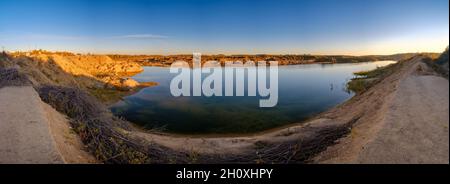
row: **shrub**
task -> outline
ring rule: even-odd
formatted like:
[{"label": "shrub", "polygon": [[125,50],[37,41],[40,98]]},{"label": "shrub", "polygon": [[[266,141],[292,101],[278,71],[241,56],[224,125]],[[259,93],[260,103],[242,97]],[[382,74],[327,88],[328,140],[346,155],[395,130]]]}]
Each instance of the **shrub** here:
[{"label": "shrub", "polygon": [[146,163],[149,159],[146,147],[137,140],[132,139],[125,135],[124,130],[129,129],[128,124],[124,121],[114,116],[107,111],[106,108],[93,97],[79,89],[54,86],[42,86],[37,89],[42,100],[49,104],[57,110],[65,114],[71,118],[71,125],[78,134],[83,142],[99,161],[106,163]]},{"label": "shrub", "polygon": [[18,70],[14,68],[10,68],[6,69],[4,68],[0,68],[0,88],[6,86],[18,86],[31,85],[31,83],[26,76],[20,73],[19,72]]},{"label": "shrub", "polygon": [[370,71],[365,71],[355,72],[354,74],[356,77],[351,80],[347,83],[347,90],[352,91],[356,93],[362,93],[364,92],[387,76],[391,74],[396,70],[394,69],[399,67],[403,62],[404,61],[400,61],[395,64],[387,65],[389,66],[379,67]]},{"label": "shrub", "polygon": [[101,103],[97,102],[95,98],[91,96],[79,89],[62,87],[56,86],[43,86],[38,89],[40,95],[42,100],[49,103],[56,109],[64,113],[71,118],[78,120],[88,120],[93,118],[97,118],[101,114],[106,112],[105,107]]}]

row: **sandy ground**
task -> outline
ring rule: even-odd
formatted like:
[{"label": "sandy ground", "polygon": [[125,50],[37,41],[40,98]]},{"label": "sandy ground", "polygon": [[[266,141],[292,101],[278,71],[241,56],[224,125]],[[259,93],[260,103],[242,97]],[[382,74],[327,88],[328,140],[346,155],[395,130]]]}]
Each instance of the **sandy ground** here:
[{"label": "sandy ground", "polygon": [[35,106],[40,106],[41,102],[39,96],[32,87],[5,87],[0,89],[0,133],[1,137],[0,142],[0,163],[40,163],[44,164],[55,163],[64,163],[61,156],[56,148],[56,144],[51,136],[45,113],[41,108],[29,108]]},{"label": "sandy ground", "polygon": [[43,102],[41,104],[43,108],[46,113],[51,134],[56,143],[56,146],[63,159],[65,163],[71,164],[86,163],[99,163],[92,155],[87,152],[87,150],[76,133],[72,129],[70,125],[67,117],[62,114],[58,112],[49,105]]},{"label": "sandy ground", "polygon": [[74,163],[92,163],[96,161],[86,152],[82,150],[84,147],[76,135],[72,133],[66,118],[46,104],[42,102],[34,89],[28,85],[21,87],[5,87],[0,89],[0,163],[25,164],[51,164]]},{"label": "sandy ground", "polygon": [[244,152],[253,151],[256,143],[275,144],[283,143],[294,140],[298,140],[307,137],[314,137],[317,133],[316,131],[331,124],[335,125],[338,124],[342,124],[345,122],[338,122],[334,120],[324,118],[320,118],[300,125],[295,125],[288,128],[283,128],[267,132],[263,132],[258,134],[232,137],[200,137],[178,136],[167,134],[151,133],[139,131],[129,132],[133,135],[144,139],[173,149],[190,153],[195,152],[195,153],[220,154],[239,154]]},{"label": "sandy ground", "polygon": [[409,63],[396,74],[387,79],[376,88],[382,89],[391,84],[394,88],[393,92],[388,91],[382,96],[377,96],[376,91],[372,90],[371,92],[374,97],[380,97],[379,107],[369,112],[371,117],[365,121],[360,121],[354,126],[350,135],[340,140],[338,145],[327,148],[329,149],[316,157],[316,161],[320,163],[398,163],[406,164],[411,163],[449,163],[449,83],[447,79],[437,76],[423,63],[417,58]]},{"label": "sandy ground", "polygon": [[449,163],[449,95],[448,97],[449,84],[448,80],[440,77],[432,76],[417,76],[413,75],[400,82],[399,88],[395,96],[386,113],[385,119],[381,123],[381,128],[372,141],[365,145],[358,156],[357,163]]},{"label": "sandy ground", "polygon": [[448,79],[437,76],[418,57],[408,62],[395,73],[361,95],[356,96],[350,100],[320,115],[308,122],[259,134],[239,137],[180,137],[172,135],[157,134],[137,131],[131,134],[176,150],[200,153],[238,154],[244,152],[254,150],[255,143],[260,142],[275,144],[298,140],[308,137],[317,136],[316,131],[331,125],[341,125],[349,122],[353,119],[358,118],[349,135],[338,140],[336,145],[331,146],[325,151],[317,155],[312,161],[316,163],[449,163],[449,137],[448,126],[449,122],[448,97]]}]

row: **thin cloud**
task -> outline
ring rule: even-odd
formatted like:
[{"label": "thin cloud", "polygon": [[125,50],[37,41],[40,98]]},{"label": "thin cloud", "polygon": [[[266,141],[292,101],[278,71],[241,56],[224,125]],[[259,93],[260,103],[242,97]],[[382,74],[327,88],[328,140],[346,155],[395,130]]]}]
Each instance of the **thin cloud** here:
[{"label": "thin cloud", "polygon": [[113,38],[126,39],[164,39],[169,37],[167,36],[162,35],[148,34],[134,34],[130,35],[125,35],[113,37]]},{"label": "thin cloud", "polygon": [[[40,34],[27,34],[25,35],[21,35],[14,37],[13,35],[13,38],[23,39],[34,40],[86,40],[92,40],[123,39],[165,39],[169,36],[150,34],[136,34],[124,35],[116,36],[104,37],[84,36],[63,35]],[[1,40],[2,39],[7,37],[3,35],[0,35]]]},{"label": "thin cloud", "polygon": [[29,39],[49,40],[74,40],[89,39],[88,37],[78,36],[59,35],[54,35],[42,34],[32,34],[28,35],[25,35],[24,38]]}]

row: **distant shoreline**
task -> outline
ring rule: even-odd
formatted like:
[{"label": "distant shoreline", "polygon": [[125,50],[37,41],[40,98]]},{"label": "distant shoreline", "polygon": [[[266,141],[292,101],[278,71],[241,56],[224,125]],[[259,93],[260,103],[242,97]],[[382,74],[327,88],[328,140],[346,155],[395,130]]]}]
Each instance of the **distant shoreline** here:
[{"label": "distant shoreline", "polygon": [[[224,67],[225,62],[236,61],[240,61],[244,62],[248,61],[252,61],[256,62],[261,61],[278,61],[278,65],[287,65],[310,64],[323,64],[346,63],[354,63],[378,61],[382,61],[389,60],[398,61],[413,57],[419,53],[403,53],[405,54],[381,55],[359,56],[333,55],[310,55],[306,54],[302,55],[267,55],[263,54],[259,55],[202,55],[201,60],[202,64],[208,61],[218,61]],[[152,66],[167,67],[177,61],[186,61],[192,66],[193,55],[170,55],[166,56],[158,55],[106,55],[115,60],[134,62],[142,66]],[[437,57],[440,53],[421,53],[433,57]]]}]

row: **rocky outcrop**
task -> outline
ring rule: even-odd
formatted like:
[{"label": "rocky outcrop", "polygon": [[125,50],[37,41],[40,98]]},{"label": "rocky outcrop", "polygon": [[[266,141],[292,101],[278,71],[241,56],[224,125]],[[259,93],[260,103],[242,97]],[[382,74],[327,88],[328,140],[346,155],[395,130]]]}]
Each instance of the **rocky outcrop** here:
[{"label": "rocky outcrop", "polygon": [[125,90],[129,90],[138,86],[139,86],[139,83],[132,79],[126,77],[143,71],[143,68],[135,62],[114,60],[107,56],[103,55],[85,55],[65,53],[37,52],[31,52],[29,53],[15,53],[11,54],[13,58],[11,62],[20,66],[26,73],[30,75],[33,83],[46,84],[58,84],[66,86],[75,86],[85,88],[103,88]]},{"label": "rocky outcrop", "polygon": [[74,66],[78,69],[82,70],[94,76],[111,75],[111,74],[118,75],[126,75],[132,73],[138,73],[143,71],[142,67],[137,64],[133,62],[119,61],[113,60],[107,56],[97,55],[83,55],[69,56],[51,55],[50,58],[52,59],[61,66],[62,66],[63,70],[71,71],[75,68],[71,67]]}]

